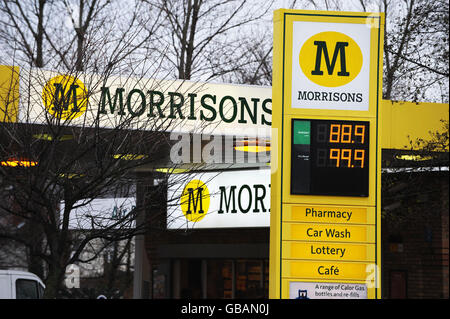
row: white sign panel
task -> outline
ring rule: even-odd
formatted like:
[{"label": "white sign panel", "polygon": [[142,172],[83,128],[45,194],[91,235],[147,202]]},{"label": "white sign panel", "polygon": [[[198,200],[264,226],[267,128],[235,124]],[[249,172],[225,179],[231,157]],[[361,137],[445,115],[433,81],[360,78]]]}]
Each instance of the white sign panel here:
[{"label": "white sign panel", "polygon": [[363,24],[311,22],[293,21],[292,82],[291,104],[293,108],[348,110],[355,110],[366,111],[369,107],[370,39],[370,28]]},{"label": "white sign panel", "polygon": [[243,85],[219,84],[178,80],[161,80],[144,78],[117,76],[108,76],[80,73],[73,75],[60,74],[56,72],[37,69],[26,70],[21,69],[19,121],[24,123],[47,124],[71,126],[115,128],[133,129],[172,132],[186,133],[269,137],[271,126],[271,87]]},{"label": "white sign panel", "polygon": [[367,288],[365,284],[337,283],[315,282],[291,282],[289,288],[289,298],[292,299],[367,299]]},{"label": "white sign panel", "polygon": [[270,227],[270,169],[262,169],[260,170],[244,170],[223,172],[205,173],[194,175],[173,175],[169,178],[167,220],[167,229],[216,228],[257,227]]},{"label": "white sign panel", "polygon": [[[134,215],[130,214],[136,206],[136,201],[134,197],[130,197],[126,198],[103,198],[95,199],[89,202],[86,200],[80,200],[75,203],[74,207],[81,206],[71,210],[69,220],[69,229],[81,229],[85,230],[92,229],[102,229],[107,227],[118,228],[131,228],[135,227]],[[63,218],[64,208],[64,202],[61,205],[61,219]]]}]

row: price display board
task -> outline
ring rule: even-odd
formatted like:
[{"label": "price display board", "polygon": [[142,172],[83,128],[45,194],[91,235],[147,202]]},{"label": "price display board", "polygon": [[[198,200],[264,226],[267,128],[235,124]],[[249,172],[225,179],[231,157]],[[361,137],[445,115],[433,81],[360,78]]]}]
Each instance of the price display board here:
[{"label": "price display board", "polygon": [[360,196],[367,197],[369,192],[369,121],[318,120],[292,119],[291,188],[291,194],[300,195]]},{"label": "price display board", "polygon": [[308,299],[322,298],[351,299],[381,298],[381,145],[380,122],[382,89],[384,13],[314,11],[279,9],[274,14],[273,78],[272,83],[272,139],[274,143],[271,153],[271,197],[269,298]]}]

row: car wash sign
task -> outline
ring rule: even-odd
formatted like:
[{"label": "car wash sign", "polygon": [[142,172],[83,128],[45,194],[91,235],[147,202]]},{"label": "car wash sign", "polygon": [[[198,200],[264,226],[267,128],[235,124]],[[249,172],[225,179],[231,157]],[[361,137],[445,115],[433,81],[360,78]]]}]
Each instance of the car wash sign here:
[{"label": "car wash sign", "polygon": [[174,174],[169,178],[167,220],[167,229],[181,229],[253,227],[269,227],[270,223],[270,168],[260,170],[249,170],[192,174]]}]

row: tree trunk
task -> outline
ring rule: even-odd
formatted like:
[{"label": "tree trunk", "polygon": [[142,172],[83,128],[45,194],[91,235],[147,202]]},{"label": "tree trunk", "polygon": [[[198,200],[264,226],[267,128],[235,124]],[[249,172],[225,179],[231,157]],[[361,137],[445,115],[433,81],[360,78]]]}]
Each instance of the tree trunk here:
[{"label": "tree trunk", "polygon": [[35,274],[36,275],[42,279],[44,275],[44,270],[42,258],[39,256],[41,252],[42,248],[38,246],[42,245],[42,241],[40,241],[36,243],[35,247],[32,247],[28,252],[28,271]]},{"label": "tree trunk", "polygon": [[46,286],[44,294],[44,298],[47,299],[53,299],[57,298],[61,289],[65,274],[65,268],[61,266],[56,263],[51,264],[53,265],[49,265],[49,271],[46,282]]},{"label": "tree trunk", "polygon": [[78,24],[75,28],[77,39],[77,49],[76,70],[78,71],[82,71],[84,70],[83,61],[84,45],[85,29],[83,24],[84,2],[83,0],[80,0],[79,7],[79,11]]},{"label": "tree trunk", "polygon": [[62,288],[62,286],[65,276],[66,267],[69,263],[71,250],[69,245],[70,239],[68,236],[67,228],[60,233],[55,232],[47,235],[49,243],[50,259],[48,266],[48,274],[45,282],[46,286],[44,297],[46,299],[54,299],[59,297],[59,293]]},{"label": "tree trunk", "polygon": [[77,33],[77,51],[76,70],[79,71],[84,71],[83,59],[84,49],[84,29],[83,31],[81,27],[79,32],[78,30]]},{"label": "tree trunk", "polygon": [[35,39],[36,41],[36,55],[35,66],[41,69],[44,65],[43,56],[43,51],[44,29],[43,25],[44,21],[44,8],[46,1],[44,0],[40,0],[39,3],[39,9],[37,31]]}]

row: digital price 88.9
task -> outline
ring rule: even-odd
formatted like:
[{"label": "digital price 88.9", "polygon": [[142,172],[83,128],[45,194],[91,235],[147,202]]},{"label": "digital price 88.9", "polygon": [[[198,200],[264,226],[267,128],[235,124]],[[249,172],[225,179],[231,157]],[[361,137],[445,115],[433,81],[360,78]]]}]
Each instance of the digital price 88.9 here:
[{"label": "digital price 88.9", "polygon": [[317,150],[316,163],[317,167],[351,168],[364,168],[366,157],[366,150],[368,143],[366,136],[366,124],[356,124],[322,123],[317,125],[316,141],[319,145],[327,147],[318,147]]}]

